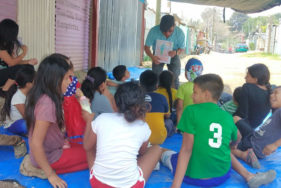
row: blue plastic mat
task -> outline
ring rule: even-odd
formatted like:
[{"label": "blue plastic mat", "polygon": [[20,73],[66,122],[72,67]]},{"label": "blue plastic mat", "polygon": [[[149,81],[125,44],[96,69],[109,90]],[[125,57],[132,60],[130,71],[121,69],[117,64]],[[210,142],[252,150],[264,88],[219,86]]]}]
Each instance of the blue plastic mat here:
[{"label": "blue plastic mat", "polygon": [[[130,78],[127,80],[132,80],[130,79],[137,80],[138,82],[140,74],[144,71],[147,70],[149,70],[149,68],[145,68],[133,67],[128,67],[127,69],[130,73]],[[109,79],[114,80],[115,80],[115,79],[112,72],[108,72],[107,75]]]},{"label": "blue plastic mat", "polygon": [[[12,147],[0,146],[0,180],[5,179],[14,179],[18,180],[21,184],[29,188],[33,187],[38,188],[51,187],[47,180],[41,180],[41,179],[22,176],[19,171],[19,166],[23,158],[19,159],[15,159]],[[273,154],[265,159],[260,161],[261,165],[261,169],[257,171],[251,168],[243,162],[242,163],[249,171],[254,173],[260,171],[265,171],[269,169],[275,169],[277,172],[277,176],[276,180],[272,183],[268,185],[262,187],[273,187],[271,188],[281,187],[281,151],[279,147],[278,151]],[[154,171],[146,184],[146,188],[159,188],[170,187],[173,179],[171,172],[165,167],[161,165],[160,171]],[[84,188],[91,187],[88,180],[89,174],[88,170],[78,172],[65,174],[59,176],[67,182],[69,188]],[[236,173],[237,172],[231,171],[231,178],[219,187],[247,187],[246,183],[243,178]],[[181,146],[182,136],[177,134],[169,138],[168,138],[162,146],[166,148],[174,150],[179,151]],[[7,132],[2,128],[0,128],[0,134],[7,134]],[[182,187],[195,187],[189,185],[183,184]]]}]

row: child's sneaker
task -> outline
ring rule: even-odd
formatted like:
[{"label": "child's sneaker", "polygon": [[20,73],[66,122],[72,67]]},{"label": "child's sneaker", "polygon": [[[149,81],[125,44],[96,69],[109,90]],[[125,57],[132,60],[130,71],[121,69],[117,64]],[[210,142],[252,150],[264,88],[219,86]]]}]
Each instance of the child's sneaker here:
[{"label": "child's sneaker", "polygon": [[164,166],[168,167],[171,171],[172,173],[173,171],[173,169],[171,161],[171,156],[174,154],[176,154],[176,152],[170,150],[163,152],[163,153],[161,157],[161,162],[162,162]]},{"label": "child's sneaker", "polygon": [[19,158],[24,156],[27,152],[26,144],[24,140],[22,140],[14,146],[14,154],[16,158]]},{"label": "child's sneaker", "polygon": [[250,149],[248,149],[248,153],[246,158],[246,162],[252,167],[256,169],[259,169],[260,168],[260,164],[252,148]]},{"label": "child's sneaker", "polygon": [[262,185],[268,184],[274,180],[276,176],[276,171],[272,170],[271,170],[264,172],[260,172],[254,175],[255,176],[251,178],[247,183],[250,188],[257,188]]},{"label": "child's sneaker", "polygon": [[47,179],[47,178],[43,170],[35,167],[31,164],[30,157],[29,155],[26,155],[23,160],[20,166],[20,173],[25,176],[37,177],[43,179]]}]

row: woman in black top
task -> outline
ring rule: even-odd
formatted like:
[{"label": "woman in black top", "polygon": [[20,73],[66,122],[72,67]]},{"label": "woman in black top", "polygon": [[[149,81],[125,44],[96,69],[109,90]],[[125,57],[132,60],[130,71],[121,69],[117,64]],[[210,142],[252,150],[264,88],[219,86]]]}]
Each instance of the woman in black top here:
[{"label": "woman in black top", "polygon": [[[35,59],[23,60],[27,52],[27,48],[25,45],[21,45],[17,38],[19,29],[17,23],[10,19],[5,19],[0,22],[0,88],[1,86],[3,91],[7,91],[12,84],[14,84],[14,79],[17,71],[23,66],[29,66],[37,64],[37,60]],[[18,54],[21,49],[22,53]]]},{"label": "woman in black top", "polygon": [[245,76],[246,83],[243,85],[241,93],[241,100],[239,104],[236,112],[233,116],[238,116],[242,119],[236,123],[237,126],[242,135],[242,137],[246,136],[251,133],[257,127],[261,124],[263,120],[270,111],[271,107],[269,99],[271,91],[271,87],[269,83],[270,75],[268,68],[263,64],[255,64],[249,67],[248,66],[248,71],[246,77]]}]

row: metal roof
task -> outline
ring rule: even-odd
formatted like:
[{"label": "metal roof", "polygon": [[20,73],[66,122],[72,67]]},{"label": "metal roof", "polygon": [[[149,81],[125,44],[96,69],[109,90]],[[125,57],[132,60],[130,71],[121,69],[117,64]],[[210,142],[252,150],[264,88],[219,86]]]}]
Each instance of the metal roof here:
[{"label": "metal roof", "polygon": [[181,2],[194,4],[205,5],[216,6],[232,8],[233,10],[244,13],[255,13],[259,12],[272,8],[272,7],[281,5],[281,0],[171,0],[169,1],[177,2]]}]

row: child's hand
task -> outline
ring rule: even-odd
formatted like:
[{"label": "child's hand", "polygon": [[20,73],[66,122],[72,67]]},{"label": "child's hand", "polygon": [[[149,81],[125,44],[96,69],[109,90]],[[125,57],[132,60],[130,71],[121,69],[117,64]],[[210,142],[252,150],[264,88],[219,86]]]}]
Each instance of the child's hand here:
[{"label": "child's hand", "polygon": [[237,123],[240,119],[241,121],[241,117],[237,116],[233,116],[234,123]]},{"label": "child's hand", "polygon": [[28,62],[28,64],[32,65],[36,65],[38,63],[37,59],[33,58],[34,59],[30,59]]},{"label": "child's hand", "polygon": [[80,97],[84,96],[84,95],[80,88],[77,88],[76,91],[76,96]]},{"label": "child's hand", "polygon": [[67,186],[66,182],[59,177],[53,172],[48,178],[48,180],[53,187],[54,188],[66,188]]},{"label": "child's hand", "polygon": [[71,148],[70,142],[66,139],[64,141],[63,149],[66,149]]}]

